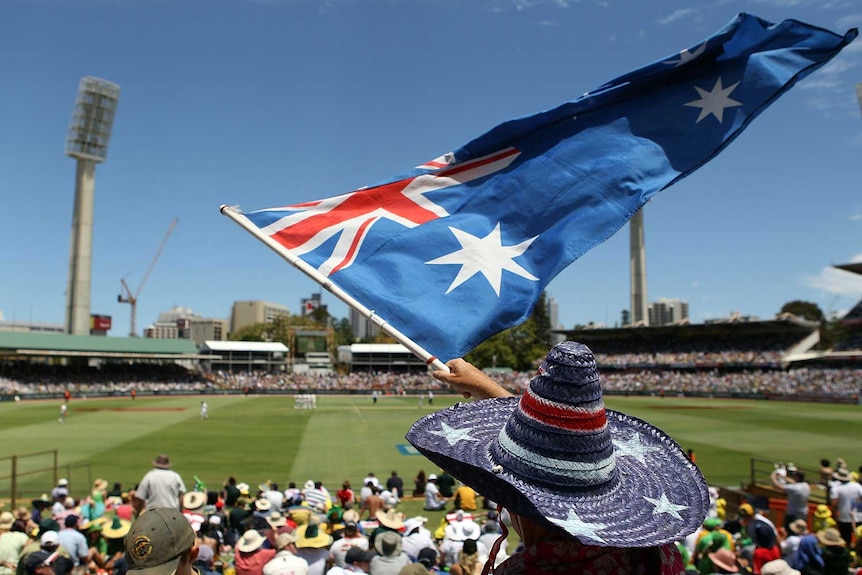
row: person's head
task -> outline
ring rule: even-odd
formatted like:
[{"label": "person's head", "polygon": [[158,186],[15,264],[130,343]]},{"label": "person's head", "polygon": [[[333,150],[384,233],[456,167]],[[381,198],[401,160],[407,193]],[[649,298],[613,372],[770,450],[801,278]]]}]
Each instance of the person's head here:
[{"label": "person's head", "polygon": [[397,471],[393,470],[391,473],[391,477],[397,477]]},{"label": "person's head", "polygon": [[476,539],[466,539],[463,544],[462,551],[465,555],[472,555],[478,553],[478,548]]},{"label": "person's head", "polygon": [[820,465],[825,468],[830,467],[830,462],[829,460],[824,458],[820,460]]},{"label": "person's head", "polygon": [[53,562],[59,554],[40,550],[32,553],[25,558],[24,571],[27,575],[54,575],[53,566]]},{"label": "person's head", "polygon": [[314,488],[319,490],[322,486],[322,482],[320,481],[315,481],[314,484]]},{"label": "person's head", "polygon": [[275,539],[275,547],[277,551],[287,550],[292,552],[295,551],[295,544],[296,540],[295,536],[291,533],[284,532],[277,535]]},{"label": "person's head", "polygon": [[437,560],[437,552],[434,548],[427,547],[420,550],[418,554],[418,562],[422,564],[429,569],[435,565]]},{"label": "person's head", "polygon": [[417,421],[408,432],[406,439],[437,466],[510,511],[513,526],[526,546],[551,537],[574,539],[585,545],[624,548],[653,547],[678,541],[699,528],[710,506],[706,481],[683,449],[661,430],[637,418],[605,408],[594,356],[586,345],[568,341],[552,348],[523,395],[472,402],[430,414]]},{"label": "person's head", "polygon": [[368,573],[370,570],[370,562],[375,556],[374,551],[366,550],[356,546],[354,546],[349,548],[345,556],[345,562],[347,565],[356,566],[364,572]]},{"label": "person's head", "polygon": [[126,552],[125,556],[129,575],[191,575],[195,540],[195,534],[189,522],[179,510],[170,508],[154,508],[146,511],[136,519],[124,539]]},{"label": "person's head", "polygon": [[77,529],[80,519],[77,515],[67,515],[64,520],[64,527],[68,529]]},{"label": "person's head", "polygon": [[56,550],[60,545],[58,532],[53,530],[43,531],[40,537],[40,548],[50,553]]},{"label": "person's head", "polygon": [[746,502],[740,505],[737,509],[738,517],[740,522],[744,525],[748,525],[753,519],[755,513],[752,505]]}]

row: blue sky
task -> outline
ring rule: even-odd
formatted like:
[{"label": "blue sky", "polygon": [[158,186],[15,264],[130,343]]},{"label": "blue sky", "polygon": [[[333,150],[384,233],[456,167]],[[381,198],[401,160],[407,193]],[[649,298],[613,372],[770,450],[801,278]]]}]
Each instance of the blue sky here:
[{"label": "blue sky", "polygon": [[[261,299],[283,303],[298,312],[299,301],[319,288],[218,211],[222,203],[253,210],[333,196],[387,178],[458,147],[504,120],[553,107],[628,71],[697,44],[743,11],[774,21],[793,18],[840,32],[862,25],[862,4],[857,0],[579,0],[4,0],[0,9],[0,102],[5,126],[0,135],[0,193],[5,211],[0,230],[0,310],[5,320],[63,323],[75,167],[62,152],[79,79],[87,74],[116,82],[122,89],[108,160],[97,168],[91,312],[114,316],[113,336],[128,334],[130,306],[116,302],[122,277],[136,290],[173,217],[180,219],[139,297],[137,323],[140,329],[175,304],[207,317],[227,317],[233,300]],[[862,41],[855,41],[830,64],[803,81],[762,114],[727,150],[693,175],[658,195],[645,209],[649,298],[687,299],[694,322],[734,312],[770,318],[790,299],[814,301],[827,313],[847,311],[862,295],[862,278],[830,268],[831,264],[862,260],[862,119],[853,86],[862,80]],[[592,321],[613,325],[628,306],[628,227],[575,262],[549,285],[565,327]],[[333,315],[347,316],[346,307],[324,292]]]}]

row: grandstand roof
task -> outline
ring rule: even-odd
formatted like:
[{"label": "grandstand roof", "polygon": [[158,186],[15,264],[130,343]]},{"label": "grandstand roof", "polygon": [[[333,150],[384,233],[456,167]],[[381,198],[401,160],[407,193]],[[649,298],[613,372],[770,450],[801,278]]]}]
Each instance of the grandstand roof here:
[{"label": "grandstand roof", "polygon": [[0,332],[0,356],[54,356],[69,357],[74,356],[97,357],[116,357],[148,359],[194,359],[199,358],[196,346],[191,340],[179,339],[154,339],[72,335],[64,334],[17,332]]},{"label": "grandstand roof", "polygon": [[564,334],[567,338],[584,343],[611,340],[621,341],[628,340],[649,340],[670,337],[678,339],[711,335],[722,337],[737,335],[778,334],[799,333],[800,339],[818,328],[817,322],[808,321],[791,314],[783,314],[774,320],[700,324],[596,329],[554,330],[555,332]]},{"label": "grandstand roof", "polygon": [[862,262],[852,262],[850,263],[834,265],[833,267],[854,273],[858,274],[862,274]]},{"label": "grandstand roof", "polygon": [[354,343],[349,346],[352,353],[412,353],[410,350],[401,344],[381,343]]},{"label": "grandstand roof", "polygon": [[240,352],[288,352],[288,348],[285,344],[277,342],[236,341],[207,340],[202,347],[202,351],[206,350],[218,352],[229,352],[233,351]]}]

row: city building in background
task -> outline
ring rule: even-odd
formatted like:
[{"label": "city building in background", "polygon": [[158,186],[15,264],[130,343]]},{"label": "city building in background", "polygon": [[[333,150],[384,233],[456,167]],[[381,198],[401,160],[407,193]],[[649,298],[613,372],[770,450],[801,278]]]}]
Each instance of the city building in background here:
[{"label": "city building in background", "polygon": [[321,302],[321,293],[318,292],[311,295],[311,297],[302,299],[300,307],[301,312],[301,316],[305,317],[310,315],[320,308],[327,312],[327,306]]},{"label": "city building in background", "polygon": [[169,311],[160,313],[156,322],[152,324],[144,329],[144,337],[152,339],[191,339],[191,321],[195,319],[200,319],[200,316],[195,314],[191,308],[177,306],[173,306]]},{"label": "city building in background", "polygon": [[193,318],[190,323],[190,336],[193,342],[199,347],[206,341],[222,341],[226,340],[229,332],[229,323],[227,319],[209,318]]},{"label": "city building in background", "polygon": [[349,319],[353,336],[355,341],[370,340],[379,335],[381,331],[380,327],[372,322],[365,316],[352,308],[349,308]]},{"label": "city building in background", "polygon": [[648,309],[649,321],[649,325],[654,326],[660,326],[677,324],[689,321],[689,306],[688,302],[677,299],[660,298],[659,300],[650,304]]},{"label": "city building in background", "polygon": [[230,321],[230,332],[233,333],[249,325],[260,323],[270,323],[280,316],[286,316],[290,315],[289,309],[286,305],[258,300],[248,300],[246,301],[235,301],[232,306]]}]

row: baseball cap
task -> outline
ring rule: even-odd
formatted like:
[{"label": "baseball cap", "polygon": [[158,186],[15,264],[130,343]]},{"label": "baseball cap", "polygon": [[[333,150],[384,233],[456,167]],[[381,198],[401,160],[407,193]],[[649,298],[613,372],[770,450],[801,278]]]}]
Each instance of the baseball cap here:
[{"label": "baseball cap", "polygon": [[437,553],[433,548],[427,547],[420,550],[418,554],[418,562],[421,563],[427,567],[431,567],[436,563]]},{"label": "baseball cap", "polygon": [[179,563],[180,556],[194,545],[195,535],[191,525],[180,511],[170,508],[153,508],[142,514],[132,525],[131,529],[124,539],[126,551],[125,555],[130,571],[138,575],[172,575]]},{"label": "baseball cap", "polygon": [[345,563],[349,565],[358,562],[370,562],[376,555],[375,551],[368,550],[364,550],[359,547],[354,546],[354,547],[349,548],[345,556]]},{"label": "baseball cap", "polygon": [[49,553],[45,551],[36,551],[28,555],[25,561],[24,567],[27,574],[31,574],[35,573],[36,568],[43,565],[50,565],[56,557],[57,553]]},{"label": "baseball cap", "polygon": [[43,532],[40,538],[40,547],[53,547],[59,545],[59,536],[57,531],[51,530]]},{"label": "baseball cap", "polygon": [[429,474],[427,478],[428,481],[435,480],[437,479],[437,475],[432,473],[433,474]]}]

